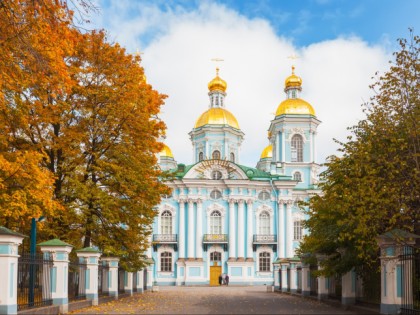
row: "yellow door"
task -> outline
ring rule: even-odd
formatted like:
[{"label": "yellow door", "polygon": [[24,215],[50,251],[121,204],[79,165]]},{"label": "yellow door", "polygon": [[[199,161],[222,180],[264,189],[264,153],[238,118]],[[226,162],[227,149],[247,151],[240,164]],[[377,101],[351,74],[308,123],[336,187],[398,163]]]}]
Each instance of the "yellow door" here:
[{"label": "yellow door", "polygon": [[221,275],[222,271],[222,267],[220,266],[210,266],[210,286],[218,286],[219,284],[219,276]]}]

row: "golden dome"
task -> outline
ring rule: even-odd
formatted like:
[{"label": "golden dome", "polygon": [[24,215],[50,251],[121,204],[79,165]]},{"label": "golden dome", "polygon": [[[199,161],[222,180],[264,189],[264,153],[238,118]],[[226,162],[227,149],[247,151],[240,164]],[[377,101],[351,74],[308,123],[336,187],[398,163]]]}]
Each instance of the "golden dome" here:
[{"label": "golden dome", "polygon": [[302,83],[302,79],[298,76],[296,76],[294,72],[295,68],[296,67],[292,66],[292,75],[286,78],[285,83],[285,88],[297,87],[301,87]]},{"label": "golden dome", "polygon": [[273,149],[271,144],[267,146],[263,151],[261,155],[260,159],[271,158],[272,158],[272,149]]},{"label": "golden dome", "polygon": [[207,125],[228,125],[236,129],[240,129],[239,125],[234,115],[227,110],[223,108],[211,108],[203,113],[197,120],[195,124],[194,128],[198,128]]},{"label": "golden dome", "polygon": [[294,99],[287,99],[280,103],[278,107],[276,112],[276,116],[279,116],[285,114],[309,115],[311,115],[315,116],[315,112],[313,108],[309,103],[302,99],[298,98]]},{"label": "golden dome", "polygon": [[220,90],[224,92],[225,92],[227,88],[227,84],[226,81],[225,81],[219,77],[218,72],[219,74],[219,68],[216,68],[216,77],[209,82],[208,85],[209,91]]},{"label": "golden dome", "polygon": [[166,144],[163,144],[164,147],[163,148],[160,152],[160,154],[159,152],[160,157],[167,157],[174,158],[171,150]]}]

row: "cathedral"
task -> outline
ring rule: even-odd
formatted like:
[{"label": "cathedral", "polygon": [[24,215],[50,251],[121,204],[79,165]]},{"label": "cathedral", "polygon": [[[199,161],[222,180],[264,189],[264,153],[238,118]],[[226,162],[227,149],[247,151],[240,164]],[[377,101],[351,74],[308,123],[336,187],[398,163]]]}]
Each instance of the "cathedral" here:
[{"label": "cathedral", "polygon": [[189,135],[192,143],[193,164],[189,165],[178,163],[167,145],[159,154],[159,166],[173,174],[173,179],[165,183],[172,189],[172,195],[164,196],[158,208],[158,214],[154,222],[150,248],[147,253],[150,262],[149,273],[152,282],[158,285],[218,285],[219,276],[223,273],[229,275],[231,285],[273,285],[279,274],[278,263],[287,259],[296,260],[295,251],[305,232],[301,223],[305,216],[297,202],[307,200],[311,195],[319,193],[317,186],[317,177],[319,166],[315,161],[317,128],[320,123],[312,106],[300,97],[302,90],[302,79],[294,73],[292,66],[292,73],[285,81],[285,99],[278,105],[275,115],[268,128],[268,141],[255,168],[241,164],[240,153],[244,135],[235,116],[226,108],[227,84],[220,76],[217,68],[215,78],[208,83],[209,107],[198,118]]}]

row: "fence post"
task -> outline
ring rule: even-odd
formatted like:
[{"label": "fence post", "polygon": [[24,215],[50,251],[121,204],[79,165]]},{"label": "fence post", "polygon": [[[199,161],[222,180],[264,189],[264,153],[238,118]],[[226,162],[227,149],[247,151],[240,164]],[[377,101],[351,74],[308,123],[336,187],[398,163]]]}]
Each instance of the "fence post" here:
[{"label": "fence post", "polygon": [[108,292],[109,296],[114,296],[116,300],[117,298],[118,300],[118,268],[119,258],[115,257],[102,257],[101,260],[106,263],[109,268],[108,273],[107,279],[107,283],[104,284],[107,288],[106,292]]},{"label": "fence post", "polygon": [[342,276],[342,296],[341,301],[343,305],[350,305],[355,304],[356,298],[356,273],[353,269]]},{"label": "fence post", "polygon": [[144,279],[143,274],[144,272],[142,268],[141,270],[137,271],[137,285],[136,283],[137,288],[137,292],[142,293],[144,292],[144,286],[143,288]]},{"label": "fence post", "polygon": [[88,300],[92,300],[92,305],[98,305],[98,265],[99,259],[101,255],[100,251],[97,250],[91,247],[87,247],[76,251],[77,258],[86,258],[85,283],[85,287],[86,297]]},{"label": "fence post", "polygon": [[43,253],[48,253],[52,258],[53,262],[53,266],[51,270],[51,293],[54,305],[59,305],[60,313],[68,313],[68,278],[69,256],[73,246],[62,241],[58,239],[54,239],[44,242],[38,244],[38,245]]},{"label": "fence post", "polygon": [[290,287],[290,292],[295,294],[297,293],[298,285],[298,280],[297,265],[299,261],[300,260],[296,257],[294,257],[290,259],[290,281],[289,279]]},{"label": "fence post", "polygon": [[281,272],[279,259],[278,259],[273,263],[274,277],[274,291],[281,290],[280,285],[280,280]]},{"label": "fence post", "polygon": [[0,314],[17,314],[17,290],[18,268],[18,247],[22,242],[23,238],[26,236],[8,229],[0,225],[0,271],[1,287],[4,289],[0,289]]},{"label": "fence post", "polygon": [[310,294],[311,289],[310,284],[310,268],[309,264],[303,263],[303,261],[301,266],[302,268],[301,275],[302,273],[302,296],[309,296]]},{"label": "fence post", "polygon": [[[329,279],[324,276],[319,276],[318,279],[318,300],[328,299],[329,282]],[[325,259],[326,259],[326,255],[320,254],[316,254],[316,257],[318,261],[318,270],[322,270],[321,262]]]},{"label": "fence post", "polygon": [[130,293],[128,294],[133,295],[133,274],[134,273],[125,271],[124,280],[124,292],[126,293]]},{"label": "fence post", "polygon": [[377,241],[381,251],[380,259],[381,261],[381,297],[380,314],[397,314],[401,307],[403,294],[407,295],[411,295],[413,290],[411,279],[406,276],[410,273],[405,272],[399,256],[404,253],[404,248],[407,246],[413,246],[415,243],[415,239],[420,237],[416,235],[399,229],[395,229],[377,237]]},{"label": "fence post", "polygon": [[288,290],[288,283],[287,274],[287,270],[289,266],[289,262],[288,259],[281,259],[281,291],[283,292],[287,292]]}]

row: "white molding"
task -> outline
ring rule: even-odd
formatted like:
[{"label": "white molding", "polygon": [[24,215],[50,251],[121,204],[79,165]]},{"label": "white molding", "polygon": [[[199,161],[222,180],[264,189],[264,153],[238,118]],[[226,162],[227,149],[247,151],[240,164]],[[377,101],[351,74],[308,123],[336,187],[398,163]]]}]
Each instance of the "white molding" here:
[{"label": "white molding", "polygon": [[259,230],[260,220],[259,218],[261,213],[264,211],[268,212],[269,216],[270,224],[270,234],[272,234],[274,230],[273,231],[274,225],[274,215],[273,208],[264,204],[254,210],[255,212],[256,232],[255,234],[259,234]]},{"label": "white molding", "polygon": [[[265,246],[258,247],[256,251],[256,269],[257,273],[264,274],[269,273],[272,276],[273,266],[272,264],[274,256],[273,255],[273,251],[271,247],[264,245]],[[269,252],[270,254],[270,262],[269,267],[270,265],[270,271],[268,272],[267,271],[261,272],[259,270],[259,254],[262,252]]]},{"label": "white molding", "polygon": [[[167,274],[174,274],[175,266],[175,252],[173,247],[171,246],[163,245],[159,247],[157,251],[157,256],[156,269],[158,273]],[[161,256],[162,252],[170,252],[172,253],[171,272],[164,272],[160,271],[161,269]]]}]

